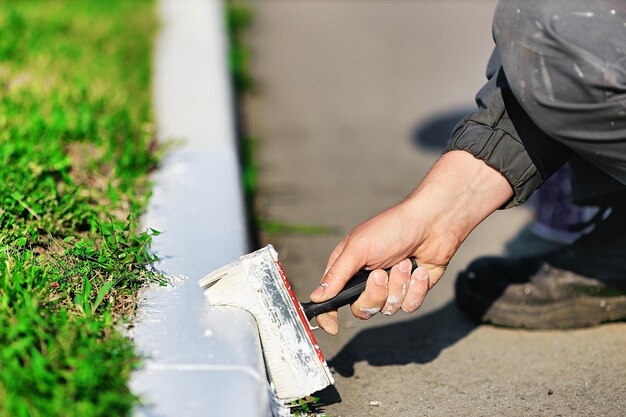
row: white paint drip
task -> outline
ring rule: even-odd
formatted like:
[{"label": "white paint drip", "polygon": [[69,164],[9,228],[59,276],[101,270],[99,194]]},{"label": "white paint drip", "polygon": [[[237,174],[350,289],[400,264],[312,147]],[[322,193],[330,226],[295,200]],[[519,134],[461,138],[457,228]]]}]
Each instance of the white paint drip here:
[{"label": "white paint drip", "polygon": [[395,305],[399,303],[400,299],[398,296],[389,296],[387,299],[387,303],[391,305]]},{"label": "white paint drip", "polygon": [[292,417],[291,411],[289,407],[287,402],[280,400],[277,395],[275,386],[271,381],[268,388],[270,400],[270,405],[272,413],[271,417]]},{"label": "white paint drip", "polygon": [[580,78],[583,78],[584,76],[583,72],[581,70],[577,64],[575,63],[573,63],[574,68],[577,74]]},{"label": "white paint drip", "polygon": [[524,80],[520,80],[519,84],[521,89],[524,90],[525,90],[526,86],[526,81]]},{"label": "white paint drip", "polygon": [[359,309],[360,311],[372,316],[380,312],[380,308],[373,307],[371,308],[361,308]]},{"label": "white paint drip", "polygon": [[[178,284],[182,283],[189,279],[189,277],[182,274],[166,274],[164,275],[163,275],[165,283],[165,285],[172,287],[174,287]],[[162,283],[157,283],[153,284],[156,286],[163,287]]]},{"label": "white paint drip", "polygon": [[553,92],[553,88],[550,76],[543,56],[540,56],[540,62],[542,79],[545,87],[546,93],[548,97],[553,102],[555,98]]},{"label": "white paint drip", "polygon": [[590,18],[595,16],[596,15],[592,12],[590,11],[588,12],[573,12],[573,13],[575,16],[586,17]]}]

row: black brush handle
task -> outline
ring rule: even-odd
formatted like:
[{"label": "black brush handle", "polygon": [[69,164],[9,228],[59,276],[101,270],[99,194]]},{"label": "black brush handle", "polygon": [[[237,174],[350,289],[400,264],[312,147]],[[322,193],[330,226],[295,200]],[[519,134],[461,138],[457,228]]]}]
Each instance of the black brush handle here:
[{"label": "black brush handle", "polygon": [[[371,272],[370,270],[360,270],[347,282],[345,286],[334,298],[318,303],[312,302],[302,303],[303,310],[308,320],[319,315],[339,308],[346,305],[354,303],[365,289],[366,282]],[[415,258],[411,257],[410,259],[412,264],[411,273],[418,268]],[[391,268],[385,270],[388,274]]]}]

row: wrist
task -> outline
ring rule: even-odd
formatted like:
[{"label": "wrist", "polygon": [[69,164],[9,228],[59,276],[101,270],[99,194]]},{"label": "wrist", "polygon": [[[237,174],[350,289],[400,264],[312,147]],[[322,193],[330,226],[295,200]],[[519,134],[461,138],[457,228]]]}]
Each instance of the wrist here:
[{"label": "wrist", "polygon": [[504,176],[481,160],[464,151],[451,151],[440,158],[414,192],[405,201],[415,220],[426,226],[426,235],[429,240],[443,241],[439,250],[452,255],[472,230],[488,216],[507,202],[513,195],[512,188]]}]

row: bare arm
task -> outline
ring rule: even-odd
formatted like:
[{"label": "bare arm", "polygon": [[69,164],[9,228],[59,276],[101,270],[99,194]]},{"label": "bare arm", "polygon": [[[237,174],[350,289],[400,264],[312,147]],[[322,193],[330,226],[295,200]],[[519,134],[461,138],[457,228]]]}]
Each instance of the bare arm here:
[{"label": "bare arm", "polygon": [[[372,269],[365,291],[352,306],[353,315],[366,320],[381,309],[384,314],[393,314],[401,308],[409,312],[419,308],[427,292],[442,276],[451,258],[468,235],[478,224],[512,197],[513,191],[505,177],[482,161],[463,151],[453,151],[442,156],[417,188],[402,202],[356,227],[336,246],[329,258],[326,272],[319,287],[311,295],[311,300],[317,302],[332,298],[341,290],[350,277],[363,268]],[[318,324],[328,332],[335,335],[338,331],[337,312],[331,312],[318,317]],[[412,256],[416,258],[420,268],[410,275],[410,264],[406,259]],[[389,275],[382,269],[393,266]]]}]

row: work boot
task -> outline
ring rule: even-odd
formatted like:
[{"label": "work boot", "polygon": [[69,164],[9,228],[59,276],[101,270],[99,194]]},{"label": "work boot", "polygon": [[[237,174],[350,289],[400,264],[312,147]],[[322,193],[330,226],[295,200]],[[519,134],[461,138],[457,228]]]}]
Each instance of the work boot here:
[{"label": "work boot", "polygon": [[473,261],[466,270],[460,273],[456,282],[456,302],[459,307],[477,321],[512,327],[520,327],[538,329],[587,327],[606,322],[626,319],[626,204],[606,210],[601,210],[594,220],[595,226],[591,232],[570,245],[550,253],[521,258],[485,257]]}]

